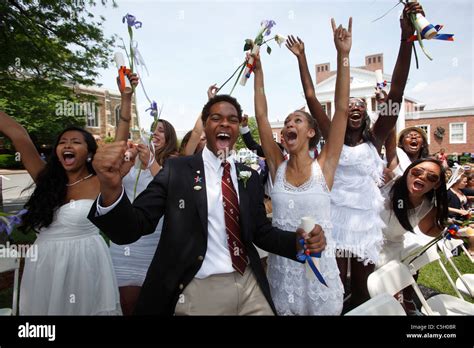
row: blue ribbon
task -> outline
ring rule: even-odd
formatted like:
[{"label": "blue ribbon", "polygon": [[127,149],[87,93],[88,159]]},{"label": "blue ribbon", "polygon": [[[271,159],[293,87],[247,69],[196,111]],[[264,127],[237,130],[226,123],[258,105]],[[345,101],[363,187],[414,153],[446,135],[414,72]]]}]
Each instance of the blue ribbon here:
[{"label": "blue ribbon", "polygon": [[[297,256],[296,256],[298,260],[304,263],[307,261],[310,267],[314,273],[319,282],[325,286],[328,287],[328,286],[324,279],[322,275],[317,268],[312,259],[312,257],[321,258],[321,252],[315,253],[311,253],[310,255],[306,255],[304,250],[300,250],[297,254]],[[300,239],[299,242],[303,248],[305,244],[304,239]]]}]

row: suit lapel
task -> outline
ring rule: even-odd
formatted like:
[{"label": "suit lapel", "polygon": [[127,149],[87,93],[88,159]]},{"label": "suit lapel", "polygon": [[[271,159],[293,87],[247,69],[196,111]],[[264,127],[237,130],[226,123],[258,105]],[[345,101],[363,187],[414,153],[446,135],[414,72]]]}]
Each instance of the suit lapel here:
[{"label": "suit lapel", "polygon": [[240,221],[241,235],[244,240],[251,240],[248,237],[248,210],[249,200],[247,188],[244,184],[243,180],[239,180],[239,175],[240,171],[245,171],[247,167],[235,161],[238,181],[239,197]]},{"label": "suit lapel", "polygon": [[204,165],[202,157],[202,151],[200,153],[192,157],[191,161],[189,162],[191,167],[190,177],[189,179],[192,184],[193,195],[201,222],[205,236],[207,236],[208,226],[208,210],[206,188],[206,183],[205,176]]}]

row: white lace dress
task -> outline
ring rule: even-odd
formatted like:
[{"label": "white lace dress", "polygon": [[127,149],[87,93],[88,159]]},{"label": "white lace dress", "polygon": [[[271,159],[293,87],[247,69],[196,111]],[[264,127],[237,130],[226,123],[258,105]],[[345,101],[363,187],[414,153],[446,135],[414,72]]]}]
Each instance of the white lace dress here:
[{"label": "white lace dress", "polygon": [[373,145],[369,141],[353,147],[344,145],[336,171],[331,196],[331,220],[333,224],[333,236],[338,250],[350,251],[364,261],[365,266],[369,263],[376,263],[383,239],[382,229],[385,225],[380,216],[383,206],[384,199],[378,187],[382,182],[382,177],[384,164]]},{"label": "white lace dress", "polygon": [[312,162],[312,175],[309,181],[297,188],[285,181],[287,162],[285,161],[278,168],[272,193],[273,216],[272,221],[273,226],[289,231],[295,231],[300,226],[301,218],[306,216],[313,217],[317,224],[321,225],[324,230],[327,243],[327,247],[319,260],[319,270],[329,287],[326,287],[315,278],[309,281],[306,277],[306,265],[274,254],[269,254],[267,274],[271,289],[272,296],[278,315],[338,315],[342,312],[343,300],[343,288],[334,254],[334,244],[331,231],[330,212],[330,198],[327,186],[317,161]]},{"label": "white lace dress", "polygon": [[24,271],[21,282],[20,295],[20,315],[121,315],[121,311],[118,288],[108,247],[98,229],[86,218],[94,201],[87,199],[81,199],[64,205],[57,209],[52,223],[46,228],[41,229],[35,243],[31,246],[26,258]]}]

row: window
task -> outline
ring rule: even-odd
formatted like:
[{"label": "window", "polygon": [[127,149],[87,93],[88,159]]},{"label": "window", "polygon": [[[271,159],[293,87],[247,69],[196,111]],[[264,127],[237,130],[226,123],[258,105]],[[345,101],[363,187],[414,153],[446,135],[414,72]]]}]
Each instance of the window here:
[{"label": "window", "polygon": [[92,127],[96,128],[99,127],[99,108],[94,104],[96,103],[90,103],[93,105],[87,109],[86,117],[86,121],[87,127]]},{"label": "window", "polygon": [[369,58],[367,60],[369,65],[370,63],[371,65],[371,58]]},{"label": "window", "polygon": [[317,70],[317,72],[320,72],[320,67],[318,65]]},{"label": "window", "polygon": [[331,109],[331,102],[327,102],[324,108],[326,112],[326,110],[327,110],[326,114],[330,117],[328,118],[332,118]]},{"label": "window", "polygon": [[117,106],[115,109],[115,125],[118,125],[120,117],[121,110],[120,106]]},{"label": "window", "polygon": [[327,65],[326,64],[325,69],[327,72],[329,67]]},{"label": "window", "polygon": [[379,55],[377,59],[380,64],[381,61],[381,57]]},{"label": "window", "polygon": [[378,104],[377,106],[377,101],[375,97],[372,97],[371,100],[372,106],[371,108],[372,112],[376,112],[377,108]]},{"label": "window", "polygon": [[321,104],[322,108],[327,115],[327,110],[326,103],[323,103]]},{"label": "window", "polygon": [[461,122],[457,123],[450,123],[449,126],[450,139],[449,140],[451,144],[455,144],[466,143],[466,123],[464,122]]},{"label": "window", "polygon": [[275,132],[272,133],[274,141],[278,141],[278,134]]},{"label": "window", "polygon": [[417,125],[415,126],[421,129],[426,133],[427,137],[428,144],[430,144],[430,126],[429,124],[427,125]]}]

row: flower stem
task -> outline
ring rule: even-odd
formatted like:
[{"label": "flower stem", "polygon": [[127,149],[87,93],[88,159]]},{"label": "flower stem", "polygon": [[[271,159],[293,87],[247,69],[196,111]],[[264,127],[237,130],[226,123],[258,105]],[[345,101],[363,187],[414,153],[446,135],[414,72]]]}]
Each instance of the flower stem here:
[{"label": "flower stem", "polygon": [[246,65],[245,66],[245,61],[242,65],[241,69],[239,73],[231,90],[229,94],[230,95],[231,95],[237,84],[244,70]]},{"label": "flower stem", "polygon": [[244,61],[242,64],[237,67],[237,68],[229,78],[217,89],[216,94],[228,83],[237,72],[243,65],[245,65],[246,62]]}]

